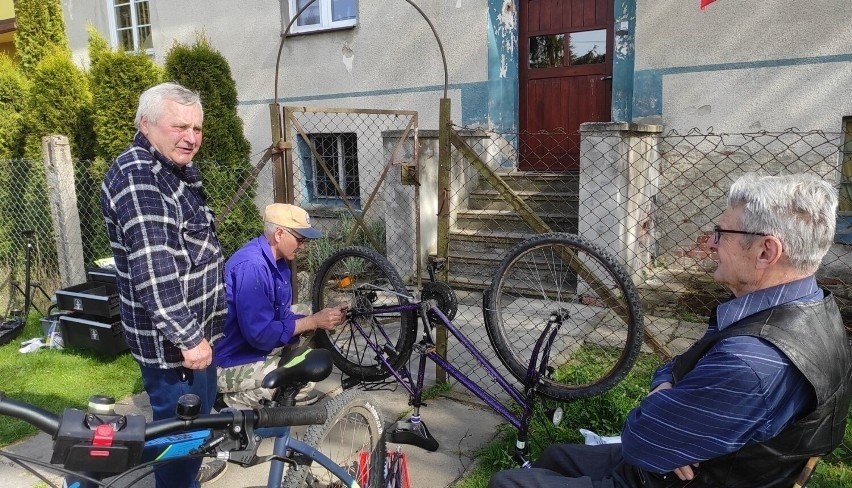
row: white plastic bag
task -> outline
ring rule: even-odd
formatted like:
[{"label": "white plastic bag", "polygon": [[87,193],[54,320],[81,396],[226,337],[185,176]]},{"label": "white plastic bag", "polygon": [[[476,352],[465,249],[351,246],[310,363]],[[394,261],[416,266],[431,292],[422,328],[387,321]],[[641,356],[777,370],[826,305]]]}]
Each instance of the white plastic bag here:
[{"label": "white plastic bag", "polygon": [[621,439],[620,436],[601,436],[589,430],[585,429],[580,429],[579,431],[583,436],[585,440],[585,444],[588,445],[615,444],[621,443]]}]

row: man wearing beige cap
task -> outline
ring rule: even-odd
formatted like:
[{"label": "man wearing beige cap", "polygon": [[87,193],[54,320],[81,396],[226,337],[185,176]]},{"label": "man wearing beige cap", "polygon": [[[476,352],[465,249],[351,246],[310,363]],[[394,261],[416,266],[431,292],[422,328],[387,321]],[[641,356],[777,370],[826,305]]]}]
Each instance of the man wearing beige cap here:
[{"label": "man wearing beige cap", "polygon": [[218,388],[225,403],[232,408],[245,408],[255,406],[262,400],[270,400],[273,392],[259,386],[265,375],[278,366],[281,352],[285,346],[298,343],[300,334],[317,329],[330,329],[344,322],[346,308],[327,308],[308,316],[292,313],[292,288],[289,262],[294,259],[297,251],[308,239],[320,238],[322,234],[311,226],[309,214],[295,205],[275,203],[266,207],[264,213],[264,233],[246,244],[229,258],[225,265],[225,278],[227,298],[227,314],[224,336],[215,343],[215,357],[218,368]]}]

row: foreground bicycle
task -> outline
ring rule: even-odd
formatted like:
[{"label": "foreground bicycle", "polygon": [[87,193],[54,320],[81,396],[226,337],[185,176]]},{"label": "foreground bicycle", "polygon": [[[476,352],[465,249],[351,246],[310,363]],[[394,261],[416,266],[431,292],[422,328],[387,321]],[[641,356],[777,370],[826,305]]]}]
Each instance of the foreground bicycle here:
[{"label": "foreground bicycle", "polygon": [[[406,389],[414,412],[407,421],[398,422],[389,440],[435,450],[439,445],[420,418],[426,357],[434,362],[518,429],[519,442],[513,455],[521,466],[529,465],[528,432],[538,393],[555,400],[571,400],[599,394],[616,385],[630,370],[640,352],[643,324],[638,295],[629,277],[610,255],[577,235],[559,233],[537,235],[514,246],[500,264],[490,286],[483,292],[483,309],[487,334],[500,360],[521,384],[520,390],[504,377],[452,320],[459,306],[455,292],[447,283],[435,280],[435,274],[445,263],[434,259],[428,266],[430,280],[421,288],[418,299],[406,288],[394,267],[382,256],[367,248],[349,247],[332,254],[319,268],[312,288],[314,311],[329,306],[349,305],[346,324],[331,331],[317,331],[317,340],[332,353],[336,366],[348,376],[344,384],[379,382],[391,377]],[[444,326],[477,361],[520,408],[520,414],[516,414],[438,353],[435,342],[435,325]],[[415,380],[407,366],[413,351],[421,356]],[[415,344],[418,317],[423,326],[421,340]],[[557,409],[550,419],[557,423],[561,414]]]},{"label": "foreground bicycle", "polygon": [[[60,416],[23,402],[8,398],[0,391],[0,414],[26,421],[54,438],[51,465],[5,452],[0,454],[22,465],[50,486],[55,486],[25,463],[56,470],[66,475],[64,486],[81,488],[131,486],[149,474],[143,468],[188,457],[214,457],[246,467],[270,461],[268,488],[280,488],[347,486],[381,487],[386,459],[383,418],[375,402],[361,392],[346,391],[320,404],[312,406],[267,406],[251,410],[226,409],[214,414],[199,414],[200,400],[196,395],[185,395],[180,399],[175,419],[147,422],[143,415],[117,415],[112,408],[113,400],[103,397],[92,397],[88,412],[68,408]],[[280,388],[284,398],[289,398],[307,381],[321,381],[331,372],[331,358],[327,351],[317,350],[301,354],[265,377],[263,383],[265,388]],[[272,455],[258,456],[257,452],[263,438],[276,438]],[[291,435],[292,426],[309,426],[301,439]]]}]

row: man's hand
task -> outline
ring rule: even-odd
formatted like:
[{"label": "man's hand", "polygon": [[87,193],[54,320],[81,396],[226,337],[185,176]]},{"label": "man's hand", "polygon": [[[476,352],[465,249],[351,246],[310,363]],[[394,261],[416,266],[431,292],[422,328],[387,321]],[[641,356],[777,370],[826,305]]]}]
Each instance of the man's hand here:
[{"label": "man's hand", "polygon": [[190,349],[186,350],[181,350],[184,360],[181,364],[186,368],[194,370],[201,370],[207,368],[212,363],[213,353],[209,343],[206,339],[202,339],[202,342]]},{"label": "man's hand", "polygon": [[343,323],[346,318],[347,307],[343,306],[344,307],[332,307],[326,308],[312,315],[311,318],[313,321],[316,329],[331,329]]},{"label": "man's hand", "polygon": [[694,473],[691,467],[698,467],[700,463],[695,463],[689,467],[689,465],[674,469],[673,472],[677,475],[679,479],[683,481],[692,480],[694,477]]}]

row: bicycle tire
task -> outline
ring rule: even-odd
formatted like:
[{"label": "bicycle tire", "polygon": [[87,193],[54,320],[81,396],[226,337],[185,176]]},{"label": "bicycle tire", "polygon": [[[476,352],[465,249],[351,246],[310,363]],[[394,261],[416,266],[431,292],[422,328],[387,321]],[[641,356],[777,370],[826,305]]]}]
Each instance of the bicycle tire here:
[{"label": "bicycle tire", "polygon": [[[378,359],[367,341],[371,341],[383,351],[390,353],[388,360],[395,370],[406,364],[411,354],[416,333],[416,312],[409,311],[400,313],[376,315],[368,313],[362,314],[331,330],[317,330],[314,335],[320,346],[330,350],[335,365],[348,376],[367,382],[384,380],[391,374]],[[314,310],[345,304],[352,310],[368,312],[377,304],[392,305],[402,305],[408,303],[408,293],[398,273],[385,257],[371,249],[354,246],[344,248],[332,254],[322,263],[315,276],[312,292],[312,304]],[[355,320],[367,334],[367,339],[354,327]]]},{"label": "bicycle tire", "polygon": [[[339,465],[344,467],[357,481],[359,472],[364,468],[359,466],[360,452],[365,451],[369,453],[369,463],[367,483],[364,487],[382,487],[387,453],[384,432],[384,419],[375,401],[369,395],[357,390],[346,390],[326,402],[328,417],[324,425],[310,425],[303,436],[304,442],[323,453]],[[282,488],[294,488],[342,486],[339,479],[329,471],[305,456],[294,456],[299,465],[298,469],[288,467],[281,484]]]},{"label": "bicycle tire", "polygon": [[553,311],[568,311],[551,350],[548,366],[552,368],[553,375],[541,379],[538,391],[548,397],[558,400],[570,400],[592,396],[605,392],[622,380],[635,363],[642,344],[643,324],[639,297],[628,275],[612,256],[597,246],[576,235],[564,233],[551,233],[534,236],[514,246],[501,262],[483,299],[486,330],[497,355],[514,377],[523,382],[528,369],[534,345]]}]

